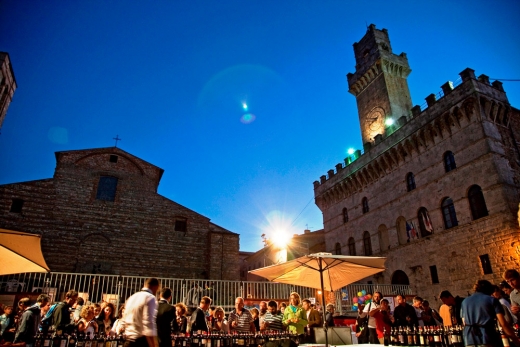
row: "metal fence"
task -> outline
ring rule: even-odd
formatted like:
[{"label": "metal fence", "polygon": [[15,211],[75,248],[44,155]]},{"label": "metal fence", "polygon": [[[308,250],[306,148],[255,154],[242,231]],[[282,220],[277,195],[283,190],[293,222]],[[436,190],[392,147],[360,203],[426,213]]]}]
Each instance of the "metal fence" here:
[{"label": "metal fence", "polygon": [[[28,273],[0,276],[0,293],[47,293],[54,302],[63,300],[66,292],[71,289],[77,290],[86,301],[97,302],[103,300],[111,302],[117,307],[133,294],[142,288],[146,277],[93,274],[55,273]],[[302,298],[321,298],[321,291],[308,287],[261,281],[233,281],[193,279],[159,278],[162,286],[172,289],[172,303],[185,302],[190,290],[199,290],[199,296],[206,295],[211,297],[214,305],[222,306],[226,311],[233,308],[236,297],[264,300],[268,299],[288,301],[291,292],[298,292]],[[412,295],[410,286],[398,285],[353,284],[336,291],[330,299],[336,301],[336,307],[342,312],[351,310],[352,300],[357,293],[364,290],[368,293],[380,291],[387,296],[398,294]]]},{"label": "metal fence", "polygon": [[[117,306],[142,288],[146,277],[91,274],[54,273],[23,273],[12,275],[0,276],[0,292],[12,293],[17,292],[47,293],[53,301],[63,300],[66,292],[71,289],[77,290],[86,301],[97,302],[103,300],[111,302]],[[296,291],[303,297],[316,297],[318,291],[308,287],[268,282],[233,281],[192,279],[159,278],[162,287],[169,287],[172,291],[172,303],[183,302],[190,304],[187,299],[190,289],[199,292],[198,296],[208,295],[212,298],[213,304],[228,309],[234,307],[235,298],[239,296],[254,299],[258,298],[262,299],[269,298],[281,300],[288,300],[290,293]]]}]

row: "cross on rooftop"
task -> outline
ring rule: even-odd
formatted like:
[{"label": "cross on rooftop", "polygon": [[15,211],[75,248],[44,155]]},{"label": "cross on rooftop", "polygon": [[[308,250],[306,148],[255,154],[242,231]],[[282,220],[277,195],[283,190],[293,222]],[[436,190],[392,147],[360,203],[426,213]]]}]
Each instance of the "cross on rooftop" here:
[{"label": "cross on rooftop", "polygon": [[117,147],[118,140],[119,141],[123,140],[119,138],[117,134],[116,137],[117,138],[113,138],[116,142],[115,143],[115,147]]}]

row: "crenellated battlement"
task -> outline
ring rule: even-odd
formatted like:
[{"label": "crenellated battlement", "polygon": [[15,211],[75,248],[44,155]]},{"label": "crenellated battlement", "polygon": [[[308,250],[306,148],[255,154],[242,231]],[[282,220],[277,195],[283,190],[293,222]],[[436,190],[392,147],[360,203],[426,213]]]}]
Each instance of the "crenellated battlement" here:
[{"label": "crenellated battlement", "polygon": [[407,77],[411,71],[409,67],[406,53],[402,53],[398,55],[393,53],[387,29],[378,30],[373,23],[367,29],[367,33],[360,41],[353,44],[356,63],[356,72],[347,74],[347,80],[349,87],[349,92],[356,96],[364,90],[370,83],[373,80],[384,72],[390,74],[403,78]]},{"label": "crenellated battlement", "polygon": [[451,135],[450,126],[460,126],[461,118],[471,119],[477,112],[477,104],[482,108],[482,117],[487,118],[498,124],[507,125],[509,121],[509,103],[501,82],[497,80],[491,83],[489,77],[483,74],[476,77],[473,69],[467,68],[459,73],[459,78],[453,82],[449,80],[441,86],[441,91],[428,95],[423,105],[415,105],[410,111],[411,117],[402,116],[393,124],[386,127],[384,134],[376,135],[373,142],[365,143],[363,150],[357,150],[346,157],[342,163],[338,163],[334,169],[328,170],[327,175],[322,175],[319,180],[313,181],[317,204],[321,197],[339,183],[343,193],[358,191],[371,182],[401,163],[405,162],[405,157],[414,151],[418,151],[428,146],[429,142],[434,142],[433,137],[438,136],[444,137]]}]

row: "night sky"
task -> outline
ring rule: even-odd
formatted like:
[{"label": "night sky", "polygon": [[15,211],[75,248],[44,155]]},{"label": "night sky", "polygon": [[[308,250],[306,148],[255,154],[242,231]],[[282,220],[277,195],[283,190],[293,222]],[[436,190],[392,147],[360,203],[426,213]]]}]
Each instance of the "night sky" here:
[{"label": "night sky", "polygon": [[[300,234],[307,227],[314,231],[323,227],[322,214],[313,202],[313,182],[344,159],[348,148],[362,148],[355,97],[348,93],[346,74],[356,70],[352,44],[362,38],[369,24],[388,29],[394,54],[406,51],[412,71],[408,79],[413,105],[422,105],[427,94],[439,92],[443,83],[456,80],[459,72],[469,67],[494,79],[520,79],[519,1],[213,1],[103,1],[1,0],[0,5],[0,51],[9,52],[18,86],[0,134],[0,184],[42,179],[53,176],[55,164],[54,152],[114,146],[116,134],[120,137],[120,148],[165,170],[159,189],[160,194],[208,217],[216,224],[240,234],[241,250],[254,251],[262,246],[260,234],[272,235],[277,229]],[[504,86],[512,106],[520,107],[520,82],[503,80]]]}]

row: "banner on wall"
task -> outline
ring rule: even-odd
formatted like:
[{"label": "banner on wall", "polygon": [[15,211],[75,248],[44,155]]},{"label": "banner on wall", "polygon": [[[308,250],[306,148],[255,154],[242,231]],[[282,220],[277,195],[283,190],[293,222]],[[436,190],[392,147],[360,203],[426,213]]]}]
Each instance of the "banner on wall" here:
[{"label": "banner on wall", "polygon": [[347,301],[349,300],[348,293],[346,290],[342,290],[341,293],[341,300],[343,301]]},{"label": "banner on wall", "polygon": [[408,241],[409,242],[414,239],[419,239],[419,235],[418,231],[413,222],[414,221],[406,221],[406,229]]}]

